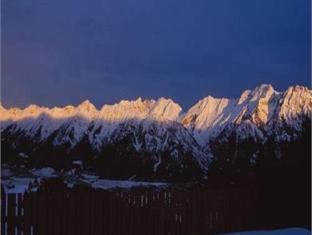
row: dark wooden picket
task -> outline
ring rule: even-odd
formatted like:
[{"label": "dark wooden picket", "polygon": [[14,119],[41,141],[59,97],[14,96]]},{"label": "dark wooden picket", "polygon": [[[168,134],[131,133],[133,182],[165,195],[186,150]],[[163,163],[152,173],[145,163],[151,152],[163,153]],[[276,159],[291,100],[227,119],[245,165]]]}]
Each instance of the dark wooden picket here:
[{"label": "dark wooden picket", "polygon": [[258,216],[263,214],[259,213],[257,205],[260,199],[257,190],[251,189],[211,189],[203,187],[195,187],[189,190],[180,190],[164,189],[160,190],[142,189],[123,191],[90,190],[84,191],[67,190],[63,191],[45,191],[20,194],[2,194],[1,204],[2,208],[2,219],[1,234],[46,235],[86,235],[90,234],[99,235],[138,235],[142,234],[161,235],[193,235],[212,234],[229,231],[236,231],[269,226]]}]

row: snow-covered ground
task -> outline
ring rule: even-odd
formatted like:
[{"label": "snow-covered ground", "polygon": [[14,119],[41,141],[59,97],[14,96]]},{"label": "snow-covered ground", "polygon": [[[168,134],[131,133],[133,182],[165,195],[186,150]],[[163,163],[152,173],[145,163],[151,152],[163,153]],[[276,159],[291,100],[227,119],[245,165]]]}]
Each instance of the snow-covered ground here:
[{"label": "snow-covered ground", "polygon": [[59,172],[51,168],[32,169],[24,173],[24,175],[20,173],[15,175],[14,169],[4,168],[1,173],[2,174],[1,178],[3,187],[7,193],[22,193],[26,191],[31,184],[31,190],[36,191],[42,179],[52,178],[56,177],[60,177],[70,188],[77,184],[81,183],[85,183],[96,189],[103,189],[107,190],[109,189],[120,188],[125,189],[135,187],[165,187],[168,183],[158,182],[151,182],[128,180],[117,180],[103,179],[98,176],[90,174],[85,173],[77,176],[75,169],[65,172]]},{"label": "snow-covered ground", "polygon": [[24,177],[11,177],[8,179],[2,179],[1,185],[2,184],[4,187],[4,191],[5,189],[6,193],[21,193],[25,192],[28,188],[31,182],[34,182],[35,180],[34,178]]},{"label": "snow-covered ground", "polygon": [[239,232],[233,233],[228,233],[224,235],[310,235],[311,233],[312,232],[308,230],[303,228],[287,228],[285,229],[270,230],[252,231]]},{"label": "snow-covered ground", "polygon": [[45,168],[35,169],[30,170],[31,173],[36,176],[40,177],[44,177],[48,178],[57,176],[56,172],[53,168],[49,167]]},{"label": "snow-covered ground", "polygon": [[166,183],[154,182],[144,182],[140,181],[120,180],[114,180],[102,179],[98,179],[98,180],[91,182],[87,180],[83,180],[84,182],[89,183],[91,184],[93,188],[105,189],[118,188],[123,188],[142,187],[163,187],[167,185]]}]

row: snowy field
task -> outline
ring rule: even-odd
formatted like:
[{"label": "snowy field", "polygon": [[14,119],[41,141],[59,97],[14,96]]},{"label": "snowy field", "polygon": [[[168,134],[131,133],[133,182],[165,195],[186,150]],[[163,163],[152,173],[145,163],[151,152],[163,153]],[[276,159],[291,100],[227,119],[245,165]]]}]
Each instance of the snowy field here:
[{"label": "snowy field", "polygon": [[23,174],[19,173],[19,174],[14,173],[11,169],[6,168],[1,171],[2,184],[4,188],[7,193],[22,193],[26,191],[31,186],[31,191],[36,191],[42,179],[46,179],[50,178],[59,177],[64,180],[68,187],[72,187],[77,184],[81,183],[85,183],[96,189],[103,189],[107,190],[120,188],[125,189],[135,187],[165,187],[169,184],[161,182],[150,182],[130,180],[117,180],[103,179],[98,176],[90,174],[86,174],[77,175],[74,170],[65,172],[58,172],[51,168],[32,169],[28,171]]},{"label": "snowy field", "polygon": [[228,233],[224,235],[310,235],[311,233],[312,232],[308,230],[303,228],[288,228],[286,229],[269,230],[255,231],[248,231],[244,232]]}]

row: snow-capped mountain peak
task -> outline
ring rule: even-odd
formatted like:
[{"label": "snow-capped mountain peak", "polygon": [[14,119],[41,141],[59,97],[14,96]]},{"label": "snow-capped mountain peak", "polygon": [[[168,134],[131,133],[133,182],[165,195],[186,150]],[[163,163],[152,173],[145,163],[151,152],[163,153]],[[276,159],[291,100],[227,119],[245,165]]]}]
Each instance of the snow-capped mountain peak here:
[{"label": "snow-capped mountain peak", "polygon": [[[249,99],[246,100],[246,106],[244,109],[247,111],[243,111],[242,119],[244,120],[249,119],[253,123],[256,125],[261,125],[266,124],[273,114],[271,110],[275,110],[276,102],[274,102],[279,95],[279,92],[276,92],[271,85],[263,84],[257,88],[249,94]],[[241,120],[237,122],[241,122],[243,120]]]},{"label": "snow-capped mountain peak", "polygon": [[77,106],[77,108],[88,110],[88,111],[90,110],[94,111],[92,110],[96,110],[96,107],[88,100],[86,100],[84,101]]},{"label": "snow-capped mountain peak", "polygon": [[277,92],[273,89],[272,85],[264,84],[263,84],[258,87],[257,86],[253,92],[252,90],[251,97],[250,101],[258,101],[260,99],[266,99],[266,100],[270,99],[271,96]]},{"label": "snow-capped mountain peak", "polygon": [[[280,119],[288,120],[287,123],[296,122],[296,118],[301,115],[311,115],[312,105],[312,100],[311,91],[307,88],[298,86],[289,88],[285,93],[276,92],[271,85],[264,84],[257,87],[253,90],[247,90],[242,93],[239,99],[220,99],[209,96],[201,100],[196,104],[186,113],[182,119],[182,123],[191,131],[199,143],[204,144],[208,142],[212,138],[218,136],[228,125],[243,125],[243,132],[250,130],[250,135],[255,132],[260,137],[262,130],[257,128],[263,127],[269,123],[277,123]],[[279,117],[277,121],[276,117]]]},{"label": "snow-capped mountain peak", "polygon": [[112,105],[104,105],[99,111],[88,99],[77,106],[70,106],[49,108],[31,105],[24,109],[14,108],[6,109],[0,105],[0,115],[2,139],[2,143],[10,148],[11,153],[25,153],[30,156],[35,155],[41,158],[43,153],[48,153],[51,160],[57,155],[68,157],[89,157],[94,160],[103,157],[103,166],[108,172],[110,167],[118,165],[117,169],[125,170],[124,165],[136,165],[129,173],[130,177],[134,174],[133,169],[148,168],[154,174],[165,171],[168,176],[188,172],[192,174],[199,169],[206,170],[209,163],[216,157],[232,156],[235,158],[240,154],[236,151],[241,143],[249,143],[250,148],[245,154],[247,159],[251,156],[257,157],[258,146],[263,145],[268,141],[279,143],[292,140],[298,137],[306,125],[306,117],[311,118],[312,104],[312,91],[306,87],[298,86],[290,87],[283,93],[275,91],[271,85],[262,85],[252,90],[245,90],[238,99],[218,98],[208,96],[200,100],[185,113],[181,114],[182,108],[172,100],[163,97],[156,100],[144,100],[140,98],[133,100],[124,100]]},{"label": "snow-capped mountain peak", "polygon": [[100,111],[99,119],[108,121],[113,122],[119,122],[128,119],[136,119],[140,120],[142,119],[149,118],[163,120],[176,120],[178,117],[182,109],[179,105],[175,103],[170,99],[163,98],[159,98],[157,101],[153,100],[143,100],[139,98],[133,101],[123,100],[116,104],[112,105],[104,105]]},{"label": "snow-capped mountain peak", "polygon": [[287,123],[301,115],[307,115],[311,118],[312,106],[312,90],[311,90],[306,87],[300,86],[296,85],[298,86],[292,86],[287,89],[284,93],[282,98],[280,102],[281,104],[280,110],[278,115],[279,119],[285,120]]},{"label": "snow-capped mountain peak", "polygon": [[139,99],[133,101],[123,100],[116,104],[110,105],[104,105],[101,109],[99,115],[99,119],[102,120],[112,122],[118,122],[129,119],[142,119],[146,117],[155,102],[154,100],[144,100],[144,102],[141,98],[137,98]]},{"label": "snow-capped mountain peak", "polygon": [[179,115],[182,110],[182,108],[172,100],[171,99],[167,99],[162,97],[161,99],[160,97],[151,109],[149,113],[149,116],[155,119],[166,120],[170,120],[174,121],[178,119]]},{"label": "snow-capped mountain peak", "polygon": [[88,99],[77,106],[70,105],[63,107],[46,108],[35,105],[30,105],[24,109],[14,108],[6,109],[1,105],[0,110],[1,130],[14,122],[19,129],[27,131],[27,135],[36,135],[40,129],[42,138],[46,138],[61,126],[65,127],[73,132],[78,131],[78,141],[85,131],[89,129],[89,125],[93,124],[93,131],[97,130],[98,136],[109,136],[119,124],[131,120],[141,121],[139,120],[149,119],[160,122],[169,121],[179,122],[190,131],[198,142],[203,145],[220,134],[228,125],[244,126],[244,132],[249,129],[256,133],[261,133],[263,128],[267,125],[277,123],[283,121],[289,125],[293,125],[296,129],[300,128],[300,123],[296,120],[302,115],[307,115],[311,118],[312,102],[312,91],[305,87],[299,86],[289,87],[286,91],[282,93],[275,91],[271,85],[264,84],[257,87],[253,90],[245,90],[238,99],[218,98],[208,96],[200,100],[184,114],[181,114],[182,108],[172,100],[162,97],[157,100],[144,100],[140,97],[135,100],[123,100],[118,103],[111,105],[104,105],[99,111]]},{"label": "snow-capped mountain peak", "polygon": [[98,115],[98,111],[94,105],[88,100],[85,101],[78,105],[76,109],[77,109],[77,114],[83,116],[85,118],[89,119],[93,119]]}]

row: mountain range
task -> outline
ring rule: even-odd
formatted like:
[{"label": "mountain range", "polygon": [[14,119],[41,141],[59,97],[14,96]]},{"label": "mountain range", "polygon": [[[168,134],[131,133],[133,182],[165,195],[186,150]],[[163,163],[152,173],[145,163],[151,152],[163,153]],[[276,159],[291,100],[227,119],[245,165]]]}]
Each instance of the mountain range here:
[{"label": "mountain range", "polygon": [[184,112],[179,104],[170,99],[162,98],[155,100],[143,100],[139,98],[133,101],[123,100],[113,105],[105,105],[99,110],[88,100],[76,106],[69,105],[64,107],[58,107],[50,108],[31,105],[24,109],[14,108],[7,109],[0,105],[2,161],[9,164],[22,164],[32,167],[52,166],[58,168],[70,168],[73,160],[81,160],[87,168],[93,169],[105,177],[122,178],[136,177],[141,178],[164,179],[180,179],[185,180],[205,177],[210,174],[219,175],[248,171],[262,165],[269,165],[295,158],[294,154],[300,154],[306,157],[310,144],[310,127],[312,108],[312,90],[302,86],[293,86],[282,92],[278,92],[270,85],[264,84],[252,90],[245,90],[238,99],[218,98],[208,96],[200,100],[188,110]]}]

